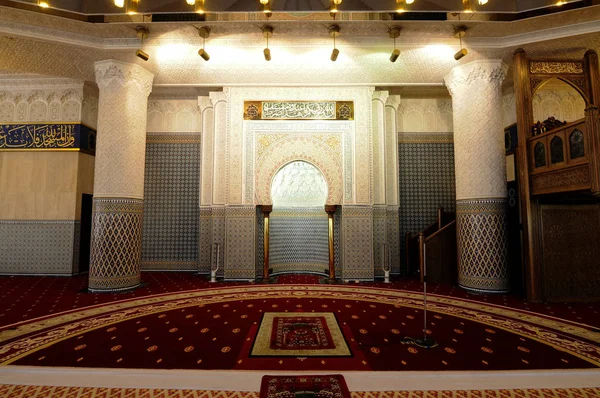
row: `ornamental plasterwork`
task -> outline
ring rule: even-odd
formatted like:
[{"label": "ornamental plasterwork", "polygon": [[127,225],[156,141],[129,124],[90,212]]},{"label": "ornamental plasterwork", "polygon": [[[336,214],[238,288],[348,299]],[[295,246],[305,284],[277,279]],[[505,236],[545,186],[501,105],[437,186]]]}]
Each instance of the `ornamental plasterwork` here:
[{"label": "ornamental plasterwork", "polygon": [[407,98],[403,99],[398,111],[399,116],[398,120],[399,124],[398,129],[399,132],[416,133],[453,132],[452,103],[452,99],[437,99],[433,98],[429,99],[419,98],[420,99]]},{"label": "ornamental plasterwork", "polygon": [[173,132],[179,133],[190,132],[199,132],[201,129],[201,118],[200,111],[197,100],[148,100],[148,111],[147,132],[162,132],[166,133]]},{"label": "ornamental plasterwork", "polygon": [[140,91],[147,97],[152,90],[154,75],[142,67],[136,64],[113,60],[98,61],[94,64],[95,68],[96,82],[100,88],[106,88],[115,83],[121,85],[125,85],[131,83],[135,84]]},{"label": "ornamental plasterwork", "polygon": [[454,97],[459,90],[470,90],[473,85],[496,85],[499,89],[502,83],[505,79],[508,67],[501,59],[488,59],[486,60],[478,60],[454,67],[444,79],[449,92]]},{"label": "ornamental plasterwork", "polygon": [[553,61],[530,61],[530,72],[533,74],[583,74],[583,62]]},{"label": "ornamental plasterwork", "polygon": [[354,103],[347,101],[244,101],[244,120],[352,120],[354,113]]}]

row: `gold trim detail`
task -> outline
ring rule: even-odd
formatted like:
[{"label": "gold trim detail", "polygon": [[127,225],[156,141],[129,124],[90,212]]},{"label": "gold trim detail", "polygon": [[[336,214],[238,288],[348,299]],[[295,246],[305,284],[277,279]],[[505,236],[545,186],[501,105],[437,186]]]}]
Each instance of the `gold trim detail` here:
[{"label": "gold trim detail", "polygon": [[530,73],[535,74],[583,74],[583,62],[567,61],[530,61]]},{"label": "gold trim detail", "polygon": [[244,101],[244,120],[347,120],[354,120],[354,101]]}]

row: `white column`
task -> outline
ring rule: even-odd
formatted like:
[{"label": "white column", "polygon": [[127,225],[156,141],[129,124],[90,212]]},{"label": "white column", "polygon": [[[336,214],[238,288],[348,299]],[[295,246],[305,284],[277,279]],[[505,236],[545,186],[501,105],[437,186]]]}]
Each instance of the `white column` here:
[{"label": "white column", "polygon": [[507,66],[500,60],[480,60],[455,67],[445,79],[446,84],[452,96],[453,104],[456,192],[457,233],[459,272],[459,285],[468,290],[484,292],[505,292],[509,290],[507,257],[506,214],[506,180],[504,138],[502,120],[502,99],[501,86],[506,74]]},{"label": "white column", "polygon": [[212,244],[212,206],[214,161],[214,114],[212,102],[208,96],[203,97],[198,97],[198,104],[202,118],[202,128],[201,132],[202,136],[200,197],[200,217],[199,248],[199,266],[198,271],[202,273],[210,273],[213,253]]},{"label": "white column", "polygon": [[386,213],[387,225],[387,238],[389,246],[391,268],[393,273],[400,273],[400,243],[399,220],[399,174],[398,151],[398,129],[397,125],[398,113],[398,108],[400,104],[400,95],[390,95],[387,100],[385,106],[386,130],[385,134],[386,186],[386,199],[387,209]]},{"label": "white column", "polygon": [[147,99],[152,88],[153,74],[138,65],[113,60],[95,62],[96,81],[99,87],[98,128],[95,167],[93,217],[90,270],[89,275],[89,289],[96,291],[110,291],[128,289],[139,285],[140,277],[145,157],[146,141]]}]

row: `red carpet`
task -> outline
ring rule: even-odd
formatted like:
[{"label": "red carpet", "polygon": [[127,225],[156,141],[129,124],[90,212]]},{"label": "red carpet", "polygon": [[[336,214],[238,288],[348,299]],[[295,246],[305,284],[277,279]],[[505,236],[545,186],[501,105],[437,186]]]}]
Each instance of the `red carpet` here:
[{"label": "red carpet", "polygon": [[[209,289],[132,301],[126,301],[43,319],[0,331],[0,363],[17,365],[105,367],[113,368],[325,370],[479,370],[581,368],[597,367],[600,362],[600,336],[589,327],[501,307],[437,296],[431,296],[428,333],[440,346],[429,350],[402,343],[404,337],[418,337],[422,335],[421,296],[412,293],[352,286],[307,285],[290,287],[277,285],[225,287],[218,284],[219,289]],[[270,312],[297,314],[334,313],[353,357],[318,356],[272,357],[252,357],[250,353],[263,315]]]},{"label": "red carpet", "polygon": [[342,375],[324,375],[314,376],[310,375],[294,376],[271,376],[267,375],[262,377],[259,398],[350,398],[350,393]]}]

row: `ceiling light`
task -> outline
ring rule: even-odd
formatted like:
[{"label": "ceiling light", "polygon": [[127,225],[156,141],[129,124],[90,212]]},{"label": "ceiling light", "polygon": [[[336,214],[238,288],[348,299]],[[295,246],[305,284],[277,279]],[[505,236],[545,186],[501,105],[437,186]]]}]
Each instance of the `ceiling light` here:
[{"label": "ceiling light", "polygon": [[260,0],[260,4],[264,5],[269,3],[269,0]]},{"label": "ceiling light", "polygon": [[269,26],[264,26],[262,29],[263,36],[266,38],[266,47],[263,52],[264,53],[264,57],[266,61],[270,61],[271,59],[271,53],[269,47],[268,49],[268,44],[269,36],[270,38],[273,34],[273,27]]},{"label": "ceiling light", "polygon": [[199,14],[204,14],[205,12],[205,8],[204,6],[205,0],[197,0],[193,3],[195,3],[195,12]]},{"label": "ceiling light", "polygon": [[400,49],[399,51],[396,47],[396,38],[400,36],[401,27],[393,27],[389,29],[389,37],[394,39],[394,48],[392,54],[391,52],[390,60],[393,64],[398,58],[400,54]]},{"label": "ceiling light", "polygon": [[139,11],[139,6],[140,0],[129,0],[127,8],[127,13],[130,14],[137,14]]},{"label": "ceiling light", "polygon": [[200,27],[202,28],[198,28],[198,30],[199,36],[203,38],[203,43],[202,48],[198,51],[198,55],[203,59],[208,62],[210,58],[210,56],[205,50],[205,41],[210,35],[210,29],[207,27]]},{"label": "ceiling light", "polygon": [[557,1],[556,5],[559,6],[563,5],[567,3],[567,1]]},{"label": "ceiling light", "polygon": [[339,54],[339,50],[336,47],[336,36],[338,36],[340,31],[340,27],[337,25],[331,25],[328,29],[329,35],[333,37],[333,42],[334,48],[331,54],[330,60],[334,62],[336,61]]},{"label": "ceiling light", "polygon": [[[136,35],[141,41],[141,47],[143,47],[143,41],[148,37],[149,31],[147,28],[140,26],[139,25],[136,29]],[[140,48],[136,52],[136,56],[145,61],[149,61],[149,55]]]},{"label": "ceiling light", "polygon": [[480,5],[484,5],[488,3],[488,0],[478,0],[478,4]]},{"label": "ceiling light", "polygon": [[330,14],[334,14],[339,12],[337,5],[340,4],[335,2],[337,1],[333,0],[331,1],[330,10]]},{"label": "ceiling light", "polygon": [[396,0],[396,12],[398,13],[402,13],[406,11],[405,6],[408,3],[404,0]]},{"label": "ceiling light", "polygon": [[467,13],[471,13],[475,11],[474,10],[471,3],[471,0],[462,0],[463,8],[463,12]]},{"label": "ceiling light", "polygon": [[413,4],[414,2],[414,0],[406,0],[406,4]]},{"label": "ceiling light", "polygon": [[456,27],[454,31],[454,36],[459,38],[460,45],[460,49],[454,56],[455,60],[459,60],[468,54],[468,53],[467,49],[463,48],[462,45],[462,37],[464,37],[468,28],[465,26],[460,26]]},{"label": "ceiling light", "polygon": [[125,3],[125,0],[114,0],[114,5],[120,8],[123,8]]},{"label": "ceiling light", "polygon": [[42,0],[38,0],[38,6],[44,8],[49,8],[49,3],[46,1]]},{"label": "ceiling light", "polygon": [[191,6],[195,6],[196,1],[194,0],[186,0],[186,3]]},{"label": "ceiling light", "polygon": [[272,11],[270,6],[268,2],[264,4],[263,5],[263,12],[267,18],[270,18],[272,15]]}]

